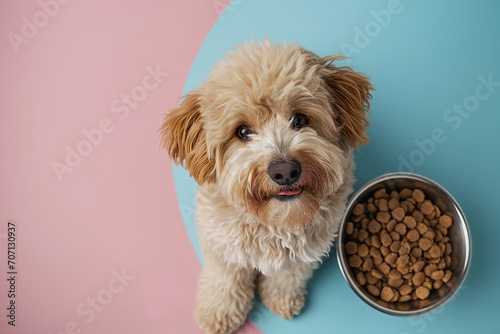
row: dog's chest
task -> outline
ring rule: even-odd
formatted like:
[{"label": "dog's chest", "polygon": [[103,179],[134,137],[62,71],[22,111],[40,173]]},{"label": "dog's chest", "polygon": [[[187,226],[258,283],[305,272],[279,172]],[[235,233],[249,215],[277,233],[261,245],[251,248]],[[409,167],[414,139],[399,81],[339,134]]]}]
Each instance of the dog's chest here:
[{"label": "dog's chest", "polygon": [[328,253],[336,231],[336,222],[328,210],[319,212],[313,224],[306,231],[282,232],[259,223],[251,215],[239,212],[228,206],[222,207],[213,201],[213,197],[209,199],[201,192],[198,198],[197,226],[202,246],[208,248],[224,261],[243,267],[257,269],[263,273],[268,275],[287,268],[295,263],[308,263],[317,262]]},{"label": "dog's chest", "polygon": [[257,269],[265,274],[270,274],[286,268],[296,263],[311,263],[319,261],[329,250],[330,241],[325,239],[318,242],[312,238],[307,231],[300,231],[292,233],[281,233],[258,224],[255,225],[243,224],[239,227],[243,233],[239,234],[234,240],[234,244],[239,246],[231,249],[236,250],[232,253],[228,253],[227,260],[248,267]]}]

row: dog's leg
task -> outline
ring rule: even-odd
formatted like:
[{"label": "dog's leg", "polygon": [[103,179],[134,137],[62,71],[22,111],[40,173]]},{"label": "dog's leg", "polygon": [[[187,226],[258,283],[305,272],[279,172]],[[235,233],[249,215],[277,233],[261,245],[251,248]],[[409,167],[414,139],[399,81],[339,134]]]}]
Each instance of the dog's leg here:
[{"label": "dog's leg", "polygon": [[289,319],[299,314],[304,304],[306,292],[307,294],[306,285],[308,280],[311,276],[313,271],[317,266],[316,262],[311,264],[301,264],[293,266],[289,269],[281,271],[271,276],[260,275],[258,279],[258,290],[259,296],[263,303],[272,311],[285,319]]},{"label": "dog's leg", "polygon": [[196,320],[200,328],[204,330],[207,334],[228,334],[233,332],[237,329],[244,323],[251,308],[254,296],[255,280],[256,273],[252,270],[239,268],[234,265],[228,265],[224,263],[214,255],[204,253],[205,265],[200,276],[197,298],[197,307],[195,313]]}]

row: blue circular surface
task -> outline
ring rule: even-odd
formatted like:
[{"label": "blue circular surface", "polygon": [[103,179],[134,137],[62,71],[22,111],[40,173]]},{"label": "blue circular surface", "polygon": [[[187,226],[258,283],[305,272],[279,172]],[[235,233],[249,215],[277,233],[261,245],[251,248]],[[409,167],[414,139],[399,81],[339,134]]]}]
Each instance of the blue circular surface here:
[{"label": "blue circular surface", "polygon": [[[473,255],[469,276],[459,294],[443,307],[429,314],[410,318],[399,318],[376,311],[359,299],[343,279],[333,253],[310,280],[306,306],[300,316],[292,320],[282,320],[257,302],[250,316],[264,333],[470,333],[479,329],[486,333],[498,333],[496,321],[500,291],[497,281],[500,276],[499,256],[500,252],[493,237],[500,234],[497,210],[500,185],[499,125],[500,121],[500,1],[414,1],[408,0],[354,1],[250,1],[238,0],[231,3],[208,35],[193,65],[185,87],[185,92],[197,87],[226,52],[246,40],[262,40],[267,36],[274,43],[295,42],[322,56],[338,53],[349,55],[350,59],[342,62],[368,75],[375,87],[370,115],[371,125],[369,132],[372,141],[356,154],[358,186],[372,178],[390,171],[409,171],[429,177],[444,186],[460,203],[469,221],[473,242]],[[177,194],[185,225],[196,252],[201,259],[194,223],[196,184],[182,168],[174,167]]]}]

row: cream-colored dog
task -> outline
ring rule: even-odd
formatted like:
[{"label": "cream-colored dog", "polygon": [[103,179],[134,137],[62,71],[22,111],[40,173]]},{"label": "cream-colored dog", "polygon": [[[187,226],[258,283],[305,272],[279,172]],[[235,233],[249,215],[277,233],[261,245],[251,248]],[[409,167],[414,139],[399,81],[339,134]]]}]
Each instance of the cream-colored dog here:
[{"label": "cream-colored dog", "polygon": [[208,333],[231,333],[243,324],[252,306],[255,287],[264,305],[283,318],[291,318],[299,313],[304,304],[306,283],[321,260],[330,251],[349,194],[352,190],[354,167],[352,149],[367,141],[366,133],[371,85],[367,78],[347,67],[337,67],[334,62],[342,57],[332,56],[322,58],[296,45],[272,45],[267,41],[261,44],[254,42],[239,47],[218,64],[201,87],[188,93],[180,105],[166,116],[161,130],[163,143],[174,161],[183,165],[200,186],[197,202],[196,222],[205,265],[201,274],[197,299],[196,319],[200,327]]}]

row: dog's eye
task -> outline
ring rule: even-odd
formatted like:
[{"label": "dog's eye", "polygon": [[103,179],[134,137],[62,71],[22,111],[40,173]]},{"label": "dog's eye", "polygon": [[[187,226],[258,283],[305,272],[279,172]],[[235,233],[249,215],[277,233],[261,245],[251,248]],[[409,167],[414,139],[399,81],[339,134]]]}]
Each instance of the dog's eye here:
[{"label": "dog's eye", "polygon": [[250,138],[248,136],[253,133],[248,127],[244,125],[241,125],[236,129],[235,134],[241,141],[245,142],[250,140]]},{"label": "dog's eye", "polygon": [[299,113],[297,113],[291,118],[290,123],[292,128],[295,129],[301,129],[307,126],[309,121],[307,116],[303,114]]}]

